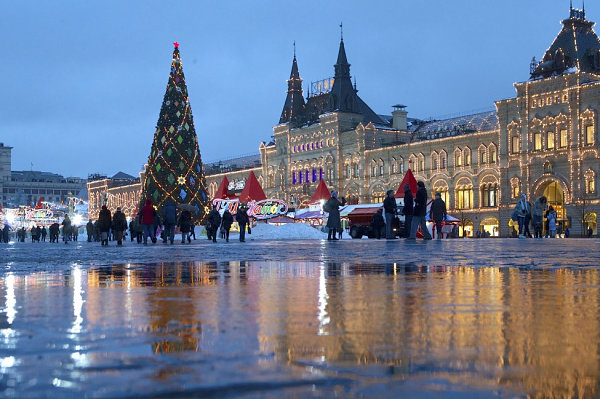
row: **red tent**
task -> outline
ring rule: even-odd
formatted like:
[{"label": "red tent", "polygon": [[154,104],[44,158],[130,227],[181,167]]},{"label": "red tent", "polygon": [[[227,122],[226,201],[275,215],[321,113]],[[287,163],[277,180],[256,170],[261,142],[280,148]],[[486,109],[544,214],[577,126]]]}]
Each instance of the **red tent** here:
[{"label": "red tent", "polygon": [[316,189],[310,201],[310,203],[317,203],[321,201],[322,200],[328,200],[331,196],[331,194],[329,190],[326,185],[324,180],[321,180]]},{"label": "red tent", "polygon": [[409,168],[402,181],[394,197],[397,198],[404,198],[404,184],[408,184],[413,195],[413,197],[416,196],[417,188],[417,182],[410,168]]},{"label": "red tent", "polygon": [[263,190],[254,173],[251,171],[249,176],[246,182],[243,190],[239,197],[240,203],[247,203],[253,200],[258,201],[263,200],[267,198]]},{"label": "red tent", "polygon": [[224,176],[215,194],[215,199],[226,199],[235,197],[235,195],[231,194],[232,195],[228,194],[228,190],[229,182],[226,176]]}]

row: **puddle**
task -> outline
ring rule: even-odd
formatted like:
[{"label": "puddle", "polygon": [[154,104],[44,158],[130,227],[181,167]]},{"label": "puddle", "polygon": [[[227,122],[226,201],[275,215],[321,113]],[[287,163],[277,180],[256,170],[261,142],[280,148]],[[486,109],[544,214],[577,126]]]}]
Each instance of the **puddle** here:
[{"label": "puddle", "polygon": [[446,397],[481,396],[599,396],[600,276],[596,269],[555,269],[549,270],[488,267],[425,266],[413,264],[360,264],[356,263],[243,261],[239,262],[186,262],[127,264],[24,274],[5,274],[0,280],[0,396],[48,396],[133,397],[152,396],[279,397],[283,395],[301,397],[396,397],[402,395]]}]

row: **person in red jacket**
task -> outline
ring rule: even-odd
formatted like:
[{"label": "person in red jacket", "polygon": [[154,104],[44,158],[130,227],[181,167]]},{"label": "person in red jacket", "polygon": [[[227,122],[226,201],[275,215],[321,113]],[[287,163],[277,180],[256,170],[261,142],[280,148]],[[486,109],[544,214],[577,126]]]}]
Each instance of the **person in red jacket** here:
[{"label": "person in red jacket", "polygon": [[156,211],[152,205],[151,199],[146,199],[145,204],[141,210],[140,221],[143,226],[143,241],[145,246],[149,235],[153,243],[156,243],[155,231],[154,227],[154,223],[156,215]]}]

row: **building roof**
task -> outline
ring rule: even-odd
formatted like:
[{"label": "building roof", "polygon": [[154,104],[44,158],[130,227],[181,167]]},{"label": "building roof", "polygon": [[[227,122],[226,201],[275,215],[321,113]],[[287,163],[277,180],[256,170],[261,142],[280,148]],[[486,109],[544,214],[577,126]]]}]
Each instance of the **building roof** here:
[{"label": "building roof", "polygon": [[258,202],[267,198],[263,190],[254,173],[251,171],[246,182],[243,190],[239,197],[240,203],[247,203],[253,200]]},{"label": "building roof", "polygon": [[581,72],[600,73],[600,40],[592,28],[594,23],[585,19],[585,9],[581,10],[573,9],[571,6],[569,18],[562,21],[563,27],[538,64],[533,58],[530,70],[531,75],[531,79],[539,79],[561,74],[573,72],[576,70]]},{"label": "building roof", "polygon": [[495,130],[498,128],[498,120],[496,111],[488,111],[479,113],[466,115],[440,120],[436,120],[425,122],[419,124],[415,123],[409,128],[416,140],[424,140],[440,138],[464,134]]},{"label": "building roof", "polygon": [[138,178],[128,174],[121,171],[120,171],[110,178],[112,179],[115,180],[134,180]]},{"label": "building roof", "polygon": [[339,46],[337,61],[334,66],[335,74],[331,91],[308,96],[306,102],[302,99],[301,80],[299,74],[295,54],[292,66],[286,99],[279,123],[292,122],[295,128],[318,121],[319,115],[332,112],[344,112],[360,114],[364,117],[362,122],[366,124],[370,122],[380,126],[391,126],[390,120],[375,113],[357,94],[356,84],[351,82],[350,67],[347,58],[343,38]]},{"label": "building roof", "polygon": [[261,166],[261,161],[260,154],[256,153],[258,154],[247,155],[228,159],[211,162],[205,164],[205,170],[207,175],[229,172],[240,170],[253,168]]}]

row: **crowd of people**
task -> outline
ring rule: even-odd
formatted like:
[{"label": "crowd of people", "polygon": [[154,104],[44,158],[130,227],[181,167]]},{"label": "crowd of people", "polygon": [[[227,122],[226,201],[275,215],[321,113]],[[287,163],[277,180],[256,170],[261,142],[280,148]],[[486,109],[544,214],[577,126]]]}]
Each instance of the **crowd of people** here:
[{"label": "crowd of people", "polygon": [[[521,194],[519,199],[512,213],[511,218],[518,226],[518,233],[515,231],[519,238],[554,238],[562,232],[562,227],[557,219],[557,213],[553,206],[548,204],[547,198],[544,196],[538,197],[532,205],[527,199],[526,194]],[[569,237],[570,233],[567,226],[562,233],[565,237]],[[592,236],[592,230],[588,227],[588,236]],[[531,232],[531,227],[533,227],[533,235]]]}]

